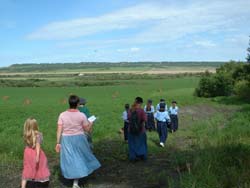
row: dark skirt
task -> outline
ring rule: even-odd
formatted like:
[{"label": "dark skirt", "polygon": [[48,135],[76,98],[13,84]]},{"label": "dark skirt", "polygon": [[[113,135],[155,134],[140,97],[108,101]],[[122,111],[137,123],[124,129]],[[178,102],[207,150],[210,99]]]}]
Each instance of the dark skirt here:
[{"label": "dark skirt", "polygon": [[128,141],[129,155],[129,159],[133,161],[134,160],[138,159],[142,159],[145,160],[147,157],[147,137],[145,132],[141,132],[139,135],[134,135],[129,132],[128,133]]},{"label": "dark skirt", "polygon": [[167,139],[167,123],[165,122],[157,121],[157,131],[159,135],[160,142],[165,143]]},{"label": "dark skirt", "polygon": [[170,115],[171,121],[171,128],[174,132],[175,131],[178,129],[178,116],[176,115]]},{"label": "dark skirt", "polygon": [[145,123],[145,127],[146,129],[152,131],[150,130],[155,130],[155,126],[154,117],[153,113],[147,113],[147,121]]},{"label": "dark skirt", "polygon": [[128,139],[128,129],[129,123],[124,121],[124,125],[123,129],[124,133],[124,140],[127,141]]}]

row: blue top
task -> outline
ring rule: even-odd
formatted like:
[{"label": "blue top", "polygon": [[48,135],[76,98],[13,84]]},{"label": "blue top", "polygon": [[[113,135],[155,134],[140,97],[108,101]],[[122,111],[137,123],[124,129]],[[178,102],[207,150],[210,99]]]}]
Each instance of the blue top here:
[{"label": "blue top", "polygon": [[171,106],[169,109],[169,114],[172,115],[178,115],[178,112],[179,110],[177,106],[175,106],[175,108]]},{"label": "blue top", "polygon": [[158,121],[164,122],[168,121],[169,123],[170,119],[170,118],[167,111],[162,112],[158,111],[154,114],[155,119]]}]

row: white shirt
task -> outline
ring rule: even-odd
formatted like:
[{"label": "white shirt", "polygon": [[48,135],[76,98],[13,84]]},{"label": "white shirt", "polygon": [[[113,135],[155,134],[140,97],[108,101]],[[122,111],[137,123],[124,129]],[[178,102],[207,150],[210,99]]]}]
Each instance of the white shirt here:
[{"label": "white shirt", "polygon": [[128,122],[128,115],[127,111],[124,111],[122,115],[122,119],[126,122]]},{"label": "white shirt", "polygon": [[170,121],[170,118],[167,111],[162,112],[158,111],[154,114],[154,116],[157,121],[166,122],[166,121]]},{"label": "white shirt", "polygon": [[147,105],[145,105],[144,110],[146,112],[150,112],[154,113],[155,111],[154,107],[155,106],[151,105],[151,110],[149,111],[147,111],[146,107],[147,109]]},{"label": "white shirt", "polygon": [[169,111],[170,115],[178,115],[178,112],[179,110],[177,106],[176,105],[174,109],[172,106],[169,108]]}]

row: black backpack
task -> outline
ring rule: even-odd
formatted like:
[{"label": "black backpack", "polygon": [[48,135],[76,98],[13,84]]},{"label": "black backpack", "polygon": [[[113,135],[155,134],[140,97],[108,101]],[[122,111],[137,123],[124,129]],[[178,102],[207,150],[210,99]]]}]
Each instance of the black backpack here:
[{"label": "black backpack", "polygon": [[131,116],[130,129],[130,133],[134,135],[138,135],[141,131],[142,129],[142,124],[140,120],[136,111],[132,111],[134,112],[131,112]]}]

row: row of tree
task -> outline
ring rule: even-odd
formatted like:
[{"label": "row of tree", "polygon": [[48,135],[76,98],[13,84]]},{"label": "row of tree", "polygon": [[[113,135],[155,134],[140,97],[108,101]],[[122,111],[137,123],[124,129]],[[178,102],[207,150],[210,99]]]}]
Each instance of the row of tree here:
[{"label": "row of tree", "polygon": [[207,72],[203,75],[200,81],[198,86],[195,91],[195,94],[200,97],[207,97],[224,96],[235,95],[243,99],[248,100],[250,101],[250,39],[249,41],[249,47],[247,50],[247,59],[246,57],[247,62],[236,62],[232,61],[223,65],[222,65],[217,69],[215,74],[210,74],[212,73]]}]

